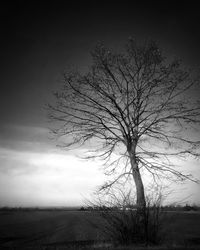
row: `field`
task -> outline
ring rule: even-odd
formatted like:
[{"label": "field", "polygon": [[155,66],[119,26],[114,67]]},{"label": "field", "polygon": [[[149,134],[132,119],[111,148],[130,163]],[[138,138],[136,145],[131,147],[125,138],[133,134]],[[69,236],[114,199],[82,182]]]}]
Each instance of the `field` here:
[{"label": "field", "polygon": [[[117,249],[121,250],[130,249],[146,249],[144,246],[128,247],[111,246],[111,245],[106,237],[95,225],[103,222],[96,211],[76,211],[54,210],[33,210],[27,211],[21,210],[14,210],[12,211],[0,211],[0,249],[64,249]],[[163,220],[164,220],[163,234],[164,238],[163,245],[158,247],[150,247],[147,249],[200,249],[200,212],[165,212]]]}]

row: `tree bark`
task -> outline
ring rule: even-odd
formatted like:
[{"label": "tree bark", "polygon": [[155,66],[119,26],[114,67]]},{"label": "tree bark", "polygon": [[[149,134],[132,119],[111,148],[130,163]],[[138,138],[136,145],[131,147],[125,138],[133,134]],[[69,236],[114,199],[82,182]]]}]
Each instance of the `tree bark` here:
[{"label": "tree bark", "polygon": [[133,178],[135,183],[137,199],[136,200],[137,210],[144,211],[145,211],[146,205],[146,203],[144,191],[144,187],[140,172],[138,165],[136,161],[135,155],[134,152],[129,152],[131,166]]},{"label": "tree bark", "polygon": [[136,222],[138,233],[139,231],[139,235],[142,239],[143,240],[147,240],[148,236],[148,232],[146,216],[146,202],[144,190],[144,187],[140,172],[136,158],[135,153],[135,148],[132,147],[131,151],[129,151],[130,162],[132,171],[133,179],[135,183],[136,191],[136,207],[137,205],[136,218],[137,222]]}]

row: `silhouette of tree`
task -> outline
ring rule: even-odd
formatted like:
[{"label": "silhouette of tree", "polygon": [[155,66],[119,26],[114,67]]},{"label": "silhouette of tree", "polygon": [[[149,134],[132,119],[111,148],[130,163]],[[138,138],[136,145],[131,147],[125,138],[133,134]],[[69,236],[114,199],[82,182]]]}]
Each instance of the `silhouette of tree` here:
[{"label": "silhouette of tree", "polygon": [[146,207],[143,182],[141,176],[141,169],[145,169],[155,178],[170,178],[174,176],[181,180],[190,179],[194,180],[192,176],[183,173],[177,170],[174,157],[183,158],[189,156],[199,157],[198,149],[199,141],[195,139],[194,129],[198,129],[200,109],[188,93],[197,82],[191,75],[189,71],[185,70],[179,60],[170,61],[163,56],[156,43],[151,41],[141,45],[130,39],[123,53],[114,53],[99,44],[92,53],[93,63],[87,73],[72,72],[64,73],[64,82],[63,89],[55,93],[56,105],[49,105],[49,117],[56,123],[53,131],[57,136],[66,137],[66,142],[61,145],[70,148],[75,145],[88,147],[88,159],[93,157],[103,159],[106,167],[107,174],[112,174],[116,177],[110,182],[103,184],[102,189],[108,188],[125,177],[125,179],[133,177],[136,189],[138,210]]}]

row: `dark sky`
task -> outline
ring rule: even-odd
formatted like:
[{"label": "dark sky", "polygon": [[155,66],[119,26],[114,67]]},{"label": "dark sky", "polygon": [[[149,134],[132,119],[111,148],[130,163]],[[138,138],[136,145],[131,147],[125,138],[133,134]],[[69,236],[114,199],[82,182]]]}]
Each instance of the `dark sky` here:
[{"label": "dark sky", "polygon": [[59,81],[59,75],[65,67],[72,65],[79,67],[86,67],[90,58],[90,52],[97,42],[102,42],[111,47],[118,48],[122,47],[130,36],[132,36],[139,40],[150,38],[155,40],[159,43],[163,50],[172,55],[180,57],[188,64],[194,66],[198,66],[200,62],[200,41],[199,22],[200,16],[197,5],[183,1],[180,5],[167,1],[154,2],[137,4],[131,4],[125,1],[118,3],[115,1],[101,2],[103,1],[95,1],[72,4],[65,2],[40,3],[26,1],[13,4],[7,4],[1,7],[1,64],[0,119],[5,123],[36,124],[44,121],[42,108],[49,99],[52,91],[56,89]]},{"label": "dark sky", "polygon": [[[88,65],[91,61],[90,52],[98,42],[102,42],[109,47],[120,50],[125,44],[130,36],[139,41],[150,39],[156,40],[167,56],[171,57],[175,56],[181,58],[187,66],[200,68],[200,14],[198,5],[193,1],[164,1],[149,1],[131,4],[127,1],[79,1],[64,2],[54,1],[14,1],[16,2],[6,1],[0,7],[0,128],[0,199],[3,205],[30,204],[52,204],[53,200],[57,204],[63,204],[63,194],[68,188],[62,183],[66,183],[66,178],[59,180],[62,176],[56,169],[66,165],[64,156],[59,154],[50,154],[54,148],[48,138],[48,126],[46,112],[43,106],[53,100],[52,93],[61,86],[60,79],[64,69],[73,66],[83,71],[87,69]],[[76,162],[73,157],[67,156],[71,164],[81,167],[76,171],[70,168],[65,174],[71,176],[71,185],[77,181],[77,176],[82,165]],[[84,179],[79,180],[82,189],[89,184],[88,173]],[[190,191],[196,194],[196,200],[200,192],[199,187],[190,185]],[[66,194],[66,199],[70,200],[71,193]],[[35,200],[29,200],[33,196]],[[40,196],[40,201],[36,197]]]}]

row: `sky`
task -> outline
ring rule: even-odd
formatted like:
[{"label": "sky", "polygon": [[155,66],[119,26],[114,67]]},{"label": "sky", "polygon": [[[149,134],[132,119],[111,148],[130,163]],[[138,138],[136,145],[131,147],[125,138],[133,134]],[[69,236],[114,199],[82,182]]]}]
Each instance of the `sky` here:
[{"label": "sky", "polygon": [[[97,43],[102,42],[107,46],[117,50],[122,48],[130,36],[141,42],[146,39],[155,39],[167,56],[180,58],[188,67],[199,68],[200,62],[200,14],[196,2],[185,2],[163,1],[159,3],[155,1],[149,1],[149,3],[135,3],[111,1],[85,1],[73,3],[54,1],[52,3],[24,1],[18,1],[1,4],[0,9],[0,22],[1,42],[0,51],[1,55],[0,66],[0,166],[0,206],[63,206],[80,205],[87,196],[95,190],[105,179],[99,162],[84,162],[77,158],[78,151],[65,152],[56,146],[56,141],[52,140],[49,131],[50,126],[44,106],[53,101],[52,93],[60,88],[62,72],[71,67],[75,67],[83,72],[86,71],[91,62],[90,53]],[[178,199],[200,204],[200,185],[188,182],[180,186],[175,186],[174,201]],[[199,161],[190,161],[183,166],[188,169],[196,176],[200,178]]]}]

